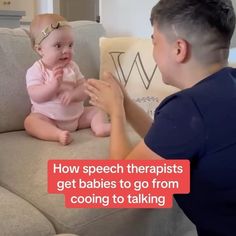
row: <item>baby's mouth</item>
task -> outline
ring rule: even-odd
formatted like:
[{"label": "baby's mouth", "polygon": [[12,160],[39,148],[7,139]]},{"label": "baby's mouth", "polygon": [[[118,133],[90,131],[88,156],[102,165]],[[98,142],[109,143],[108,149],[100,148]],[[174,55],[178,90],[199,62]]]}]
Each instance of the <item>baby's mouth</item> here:
[{"label": "baby's mouth", "polygon": [[64,61],[68,60],[68,58],[62,58],[59,60]]}]

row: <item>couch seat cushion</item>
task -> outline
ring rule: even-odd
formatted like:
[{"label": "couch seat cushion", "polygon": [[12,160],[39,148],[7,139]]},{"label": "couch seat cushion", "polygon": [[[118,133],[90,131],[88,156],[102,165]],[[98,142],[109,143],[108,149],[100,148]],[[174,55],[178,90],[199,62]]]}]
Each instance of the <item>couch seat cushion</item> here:
[{"label": "couch seat cushion", "polygon": [[[188,229],[193,231],[194,227],[189,222],[183,214],[179,214],[180,210],[176,205],[174,209],[82,209],[69,209],[64,207],[64,196],[57,194],[47,194],[47,161],[51,159],[106,159],[108,155],[109,138],[98,138],[93,136],[91,130],[86,129],[73,133],[74,140],[69,146],[62,146],[58,143],[54,142],[48,142],[35,139],[29,136],[23,131],[5,133],[0,135],[1,143],[0,154],[1,158],[0,171],[0,179],[8,189],[18,194],[29,201],[47,216],[55,226],[57,233],[72,233],[89,236],[93,235],[100,236],[110,235],[117,236],[128,236],[132,235],[141,236],[154,236],[156,231],[161,235],[167,235],[166,233],[170,231],[177,231],[176,220],[185,222],[181,226],[184,230]],[[135,144],[140,138],[129,128],[129,135]],[[178,234],[182,236],[185,234]]]},{"label": "couch seat cushion", "polygon": [[44,215],[34,207],[26,201],[2,187],[0,187],[0,231],[0,235],[9,236],[50,236],[56,233],[52,225]]}]

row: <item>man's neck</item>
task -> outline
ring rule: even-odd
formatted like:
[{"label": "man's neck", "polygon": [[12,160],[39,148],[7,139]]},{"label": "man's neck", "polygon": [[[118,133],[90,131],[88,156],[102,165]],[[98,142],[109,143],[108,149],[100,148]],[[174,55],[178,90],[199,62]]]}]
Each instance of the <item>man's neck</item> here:
[{"label": "man's neck", "polygon": [[194,67],[190,68],[184,73],[181,81],[179,85],[180,90],[184,89],[189,88],[193,86],[211,75],[219,71],[223,68],[227,66],[227,64],[225,63],[219,64],[221,63],[216,63],[209,66],[197,66],[195,65]]}]

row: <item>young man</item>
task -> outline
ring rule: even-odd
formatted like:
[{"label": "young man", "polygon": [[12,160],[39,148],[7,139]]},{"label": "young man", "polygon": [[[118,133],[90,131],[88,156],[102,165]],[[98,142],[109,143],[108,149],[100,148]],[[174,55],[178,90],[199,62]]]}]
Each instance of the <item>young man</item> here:
[{"label": "young man", "polygon": [[[236,112],[236,70],[227,66],[230,41],[235,27],[235,15],[231,0],[161,0],[153,7],[151,15],[151,22],[153,26],[153,56],[161,72],[165,83],[178,87],[181,91],[165,99],[156,110],[153,122],[128,96],[124,90],[113,78],[109,73],[105,75],[104,81],[90,80],[87,86],[87,91],[91,98],[91,103],[105,110],[110,114],[112,126],[110,149],[110,156],[114,159],[188,159],[191,163],[191,187],[190,194],[184,195],[175,195],[176,200],[185,213],[196,226],[199,236],[229,236],[235,234],[236,208]],[[125,131],[125,122],[126,118],[144,139],[136,147],[132,147]]]}]

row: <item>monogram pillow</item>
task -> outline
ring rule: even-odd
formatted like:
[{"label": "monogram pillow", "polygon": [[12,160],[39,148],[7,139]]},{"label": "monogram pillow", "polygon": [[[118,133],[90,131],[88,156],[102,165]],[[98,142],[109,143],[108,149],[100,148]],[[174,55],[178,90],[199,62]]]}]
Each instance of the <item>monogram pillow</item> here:
[{"label": "monogram pillow", "polygon": [[153,117],[155,109],[162,100],[167,96],[179,90],[175,88],[167,85],[163,83],[161,75],[156,65],[152,55],[152,43],[151,39],[146,39],[131,37],[119,37],[115,38],[100,38],[100,79],[103,71],[110,71],[125,87],[129,95],[133,99],[152,117]]}]

